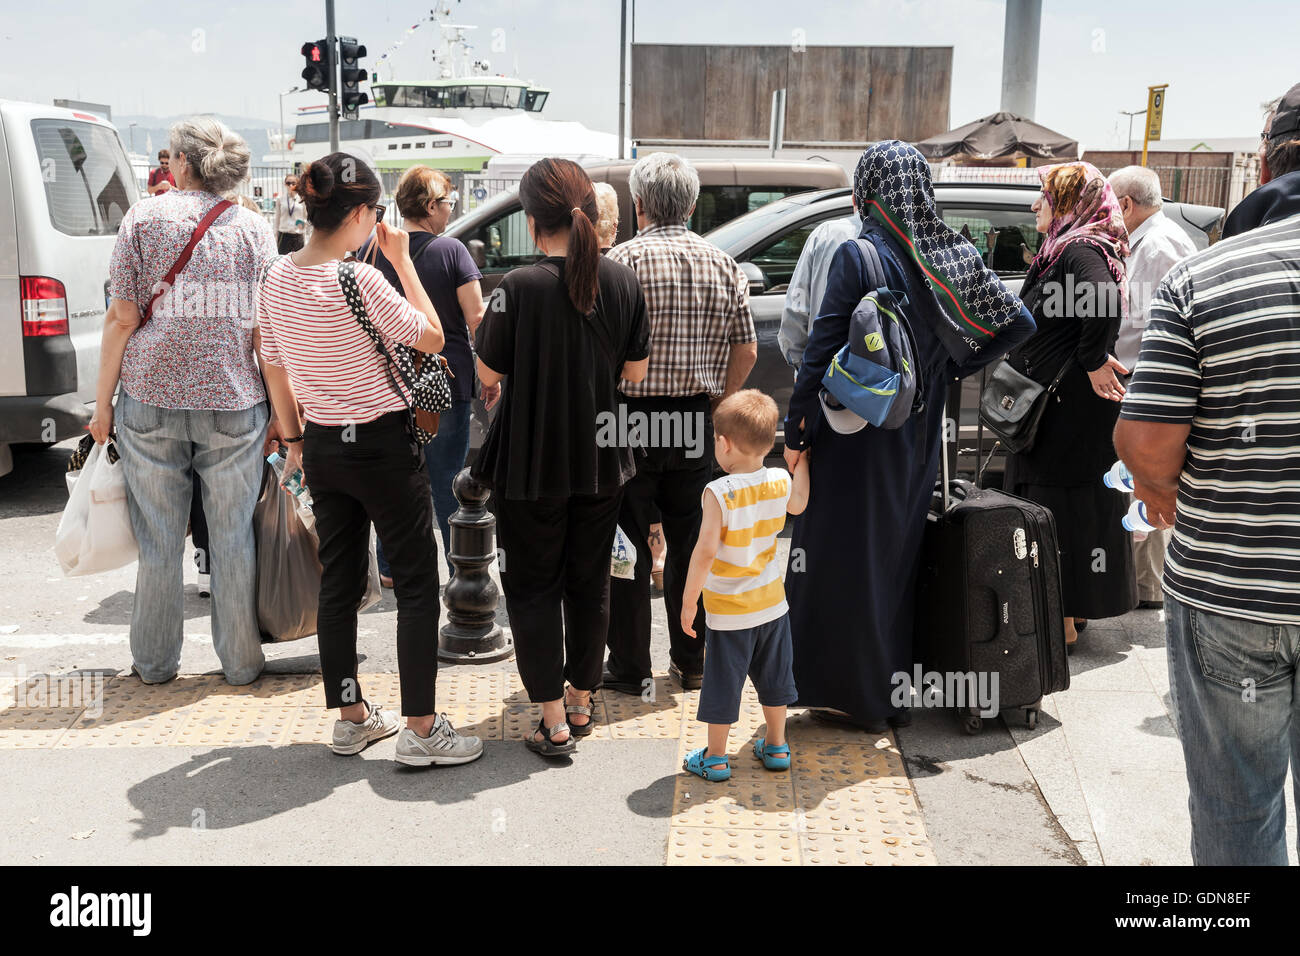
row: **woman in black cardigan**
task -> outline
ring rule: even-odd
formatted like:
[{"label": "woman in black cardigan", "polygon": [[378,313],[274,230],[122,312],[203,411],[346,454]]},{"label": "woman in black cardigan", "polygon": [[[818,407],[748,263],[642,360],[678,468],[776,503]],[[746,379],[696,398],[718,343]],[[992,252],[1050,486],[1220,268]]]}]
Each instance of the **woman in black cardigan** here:
[{"label": "woman in black cardigan", "polygon": [[1128,372],[1111,354],[1126,311],[1125,261],[1130,248],[1117,199],[1103,175],[1088,163],[1071,163],[1039,169],[1044,191],[1034,206],[1038,230],[1047,234],[1020,293],[1038,328],[1034,335],[1008,357],[1014,367],[1046,386],[1065,368],[1058,388],[1043,414],[1033,449],[1008,457],[1005,490],[1047,506],[1055,516],[1059,538],[1066,636],[1071,649],[1087,619],[1117,616],[1137,607],[1137,590],[1129,536],[1120,523],[1127,507],[1126,497],[1102,484],[1102,476],[1117,459],[1111,438],[1125,390],[1118,377]]}]

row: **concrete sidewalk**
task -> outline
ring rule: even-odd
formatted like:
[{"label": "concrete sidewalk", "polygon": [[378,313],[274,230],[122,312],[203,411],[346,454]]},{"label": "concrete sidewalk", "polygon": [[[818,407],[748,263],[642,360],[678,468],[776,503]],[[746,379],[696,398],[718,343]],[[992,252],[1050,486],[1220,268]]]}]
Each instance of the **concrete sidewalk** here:
[{"label": "concrete sidewalk", "polygon": [[[7,771],[0,780],[0,863],[81,863],[127,862],[586,863],[1180,864],[1190,862],[1183,758],[1170,718],[1161,612],[1143,611],[1089,625],[1071,662],[1072,688],[1047,699],[1035,731],[1013,710],[967,737],[949,711],[920,711],[896,739],[823,727],[800,715],[791,720],[795,766],[785,774],[763,772],[746,749],[762,718],[751,698],[730,741],[735,775],[727,785],[710,784],[679,771],[684,751],[703,742],[694,718],[695,697],[661,677],[650,700],[604,694],[597,731],[572,760],[551,764],[524,749],[521,738],[537,720],[510,663],[442,669],[438,703],[459,727],[485,737],[485,757],[469,767],[411,771],[393,764],[391,739],[354,758],[335,758],[324,744],[332,717],[322,710],[314,639],[268,647],[268,675],[249,688],[230,688],[216,675],[205,600],[198,597],[188,562],[183,673],[195,676],[153,689],[126,676],[134,568],[86,578],[62,578],[49,549],[62,505],[63,448],[21,455],[13,475],[0,479],[0,679],[0,746]],[[389,591],[381,605],[362,616],[360,650],[367,694],[396,705],[395,605]],[[12,707],[16,679],[77,671],[94,692],[23,709]],[[656,608],[654,660],[666,667],[667,645],[661,602]]]}]

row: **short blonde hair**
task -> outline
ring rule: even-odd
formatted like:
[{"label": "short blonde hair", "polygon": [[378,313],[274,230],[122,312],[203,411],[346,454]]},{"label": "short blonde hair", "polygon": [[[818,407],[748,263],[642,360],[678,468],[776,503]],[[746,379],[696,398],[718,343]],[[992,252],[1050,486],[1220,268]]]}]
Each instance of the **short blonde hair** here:
[{"label": "short blonde hair", "polygon": [[713,414],[713,421],[715,434],[724,436],[746,453],[766,455],[774,446],[779,414],[777,406],[773,399],[757,389],[744,389],[734,393],[719,403]]},{"label": "short blonde hair", "polygon": [[447,197],[452,190],[451,180],[442,172],[424,165],[415,165],[406,170],[400,177],[395,194],[395,201],[399,211],[404,219],[424,220],[429,214],[428,206],[431,201]]},{"label": "short blonde hair", "polygon": [[596,229],[601,246],[612,246],[617,234],[620,218],[618,199],[617,193],[613,186],[607,183],[602,182],[593,184],[598,210],[598,218]]}]

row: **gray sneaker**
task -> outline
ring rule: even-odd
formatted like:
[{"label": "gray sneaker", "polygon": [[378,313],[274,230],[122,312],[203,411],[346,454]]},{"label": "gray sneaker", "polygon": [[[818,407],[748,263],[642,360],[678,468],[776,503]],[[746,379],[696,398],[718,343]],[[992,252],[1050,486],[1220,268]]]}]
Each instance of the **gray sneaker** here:
[{"label": "gray sneaker", "polygon": [[370,712],[364,722],[356,723],[340,719],[335,721],[331,746],[334,753],[341,755],[353,755],[362,751],[372,742],[386,738],[398,732],[400,724],[397,716],[379,705],[366,702]]},{"label": "gray sneaker", "polygon": [[472,736],[462,736],[454,729],[444,714],[439,714],[428,737],[422,737],[409,728],[403,729],[396,744],[396,761],[407,766],[451,765],[468,763],[477,759],[483,754],[483,744],[479,738]]}]

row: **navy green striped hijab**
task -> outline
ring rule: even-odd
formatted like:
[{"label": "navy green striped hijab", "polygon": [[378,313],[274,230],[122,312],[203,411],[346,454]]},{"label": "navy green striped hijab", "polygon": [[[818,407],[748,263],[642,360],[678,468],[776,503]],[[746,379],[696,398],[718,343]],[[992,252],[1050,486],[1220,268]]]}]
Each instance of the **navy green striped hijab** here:
[{"label": "navy green striped hijab", "polygon": [[1022,303],[985,264],[977,248],[943,222],[936,209],[929,165],[920,152],[908,144],[896,140],[877,143],[864,151],[855,171],[854,194],[860,214],[879,222],[926,278],[940,303],[944,321],[935,330],[954,359],[960,363],[969,359],[1021,313]]}]

